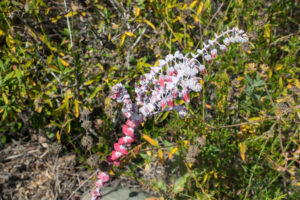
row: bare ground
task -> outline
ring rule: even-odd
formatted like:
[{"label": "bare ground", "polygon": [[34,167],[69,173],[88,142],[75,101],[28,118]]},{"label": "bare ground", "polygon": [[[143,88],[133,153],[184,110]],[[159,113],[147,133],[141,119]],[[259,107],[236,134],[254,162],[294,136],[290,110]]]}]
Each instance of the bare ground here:
[{"label": "bare ground", "polygon": [[78,199],[79,195],[91,187],[92,181],[86,181],[90,177],[92,173],[80,166],[74,154],[61,155],[54,150],[60,147],[52,147],[44,137],[32,137],[31,141],[17,141],[13,140],[5,145],[0,151],[0,199],[7,200],[24,200],[28,199],[33,200],[54,200]]}]

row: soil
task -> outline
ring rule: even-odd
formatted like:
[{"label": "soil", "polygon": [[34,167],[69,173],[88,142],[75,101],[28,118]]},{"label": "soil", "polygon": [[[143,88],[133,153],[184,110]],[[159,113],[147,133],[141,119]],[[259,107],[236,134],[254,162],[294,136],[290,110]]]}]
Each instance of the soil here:
[{"label": "soil", "polygon": [[95,172],[90,172],[84,168],[77,162],[76,155],[69,153],[71,154],[62,155],[62,153],[55,152],[45,138],[41,137],[33,137],[28,141],[21,140],[19,141],[13,140],[10,142],[3,145],[0,151],[0,200],[28,200],[64,200],[71,199],[69,200],[79,199],[80,195],[92,187],[93,181],[88,181],[89,177]]}]

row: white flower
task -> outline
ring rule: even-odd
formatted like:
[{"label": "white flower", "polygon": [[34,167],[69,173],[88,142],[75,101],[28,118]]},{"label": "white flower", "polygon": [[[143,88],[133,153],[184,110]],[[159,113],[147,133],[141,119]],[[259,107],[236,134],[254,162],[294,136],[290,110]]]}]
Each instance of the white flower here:
[{"label": "white flower", "polygon": [[158,67],[151,67],[151,73],[154,73],[155,74],[159,72],[160,70],[160,68]]},{"label": "white flower", "polygon": [[204,56],[204,59],[207,61],[211,61],[212,59],[211,55],[207,54]]},{"label": "white flower", "polygon": [[231,43],[236,43],[237,42],[236,37],[230,37],[229,40]]},{"label": "white flower", "polygon": [[197,53],[200,55],[202,55],[204,50],[200,49],[202,50],[198,49],[197,48]]},{"label": "white flower", "polygon": [[199,56],[196,54],[191,53],[192,57],[195,58]]},{"label": "white flower", "polygon": [[183,58],[183,54],[182,54],[178,51],[176,51],[174,55],[175,58],[182,59]]},{"label": "white flower", "polygon": [[170,54],[166,56],[165,60],[168,62],[172,61],[174,56],[171,54]]},{"label": "white flower", "polygon": [[227,51],[228,50],[226,46],[224,45],[220,45],[220,49],[223,51]]},{"label": "white flower", "polygon": [[200,66],[198,67],[201,72],[206,69],[205,66],[200,64]]},{"label": "white flower", "polygon": [[[173,86],[174,84],[170,81],[166,81],[165,84],[165,88],[168,90],[173,87],[175,86]],[[171,78],[170,79],[171,81]]]},{"label": "white flower", "polygon": [[141,106],[143,107],[139,108],[139,112],[144,116],[142,117],[147,117],[149,113],[146,111],[146,107],[145,106]]},{"label": "white flower", "polygon": [[199,71],[195,68],[190,68],[189,66],[186,70],[186,75],[191,76],[193,76],[197,74],[198,72]]},{"label": "white flower", "polygon": [[153,78],[153,74],[151,73],[146,73],[144,74],[147,80],[151,80]]},{"label": "white flower", "polygon": [[226,37],[223,41],[223,43],[227,46],[230,44],[230,40],[227,38]]},{"label": "white flower", "polygon": [[150,104],[147,104],[145,109],[148,113],[152,113],[155,109],[155,106],[153,104],[149,103]]},{"label": "white flower", "polygon": [[162,67],[168,63],[164,60],[159,60],[159,66]]}]

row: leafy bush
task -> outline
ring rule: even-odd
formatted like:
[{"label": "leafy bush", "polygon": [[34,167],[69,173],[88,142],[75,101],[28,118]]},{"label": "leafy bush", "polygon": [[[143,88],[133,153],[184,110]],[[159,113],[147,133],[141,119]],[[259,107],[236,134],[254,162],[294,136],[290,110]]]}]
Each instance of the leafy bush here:
[{"label": "leafy bush", "polygon": [[[114,0],[73,1],[65,7],[63,2],[41,0],[23,1],[14,1],[2,0],[0,4],[0,94],[0,129],[2,143],[23,135],[44,134],[51,140],[61,142],[65,147],[65,152],[75,151],[85,166],[90,165],[87,158],[96,153],[101,161],[112,150],[113,142],[117,140],[124,119],[118,106],[109,99],[110,88],[117,83],[124,82],[130,94],[134,89],[134,82],[158,60],[175,51],[191,52],[203,46],[203,41],[228,26],[232,27],[237,25],[246,31],[251,39],[248,45],[238,46],[229,50],[227,56],[219,56],[208,69],[202,93],[191,96],[191,103],[188,109],[191,116],[183,120],[172,113],[166,112],[146,122],[140,131],[149,137],[141,137],[136,141],[137,146],[123,162],[127,168],[122,170],[114,169],[114,174],[125,175],[141,182],[146,187],[167,199],[296,199],[299,194],[299,92],[300,88],[299,77],[299,2],[290,0],[284,1],[245,1],[240,0],[224,1],[201,0],[189,1],[169,0],[132,1]],[[82,139],[86,136],[92,137],[92,147],[83,146]],[[158,146],[151,146],[152,140],[157,142]]]}]

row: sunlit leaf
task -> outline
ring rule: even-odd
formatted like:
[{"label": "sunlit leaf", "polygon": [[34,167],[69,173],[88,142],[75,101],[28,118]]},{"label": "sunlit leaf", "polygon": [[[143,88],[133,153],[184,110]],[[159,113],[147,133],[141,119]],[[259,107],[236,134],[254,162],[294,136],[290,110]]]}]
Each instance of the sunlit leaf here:
[{"label": "sunlit leaf", "polygon": [[169,159],[172,159],[173,156],[178,149],[177,147],[175,148],[173,148],[170,152],[168,156]]},{"label": "sunlit leaf", "polygon": [[279,89],[282,90],[283,86],[283,80],[281,76],[279,79]]},{"label": "sunlit leaf", "polygon": [[65,17],[69,17],[74,16],[78,14],[76,11],[72,11],[74,12],[70,12],[67,14],[63,16]]},{"label": "sunlit leaf", "polygon": [[156,30],[156,27],[149,21],[145,19],[144,18],[144,22],[150,26],[155,30]]},{"label": "sunlit leaf", "polygon": [[192,2],[189,7],[192,9],[195,7],[198,2],[198,0],[196,0]]},{"label": "sunlit leaf", "polygon": [[152,146],[159,147],[159,146],[158,142],[147,135],[143,134],[142,137],[144,139],[152,145]]},{"label": "sunlit leaf", "polygon": [[126,36],[126,34],[123,34],[121,38],[120,46],[123,46]]},{"label": "sunlit leaf", "polygon": [[160,159],[160,161],[163,165],[164,163],[163,152],[160,148],[158,151],[158,156]]},{"label": "sunlit leaf", "polygon": [[2,93],[3,101],[4,99],[5,104],[9,104],[8,98],[7,98],[6,94]]},{"label": "sunlit leaf", "polygon": [[245,160],[246,145],[246,143],[245,142],[241,142],[240,144],[239,142],[239,146],[238,144],[240,151],[240,155],[243,161]]},{"label": "sunlit leaf", "polygon": [[140,14],[141,9],[139,7],[135,7],[135,14],[137,18]]},{"label": "sunlit leaf", "polygon": [[61,131],[57,131],[56,136],[57,136],[57,140],[60,142],[61,141],[60,132]]},{"label": "sunlit leaf", "polygon": [[203,7],[203,1],[201,1],[199,5],[196,13],[197,13],[198,16],[202,11]]},{"label": "sunlit leaf", "polygon": [[75,110],[75,114],[74,114],[77,119],[79,116],[79,108],[78,101],[76,98],[74,101]]},{"label": "sunlit leaf", "polygon": [[69,67],[71,65],[69,63],[61,58],[58,58],[61,63],[64,67]]},{"label": "sunlit leaf", "polygon": [[125,32],[126,35],[132,37],[136,37],[135,34],[134,34],[131,32]]},{"label": "sunlit leaf", "polygon": [[281,70],[283,66],[284,65],[280,64],[276,66],[275,69],[277,71]]}]

